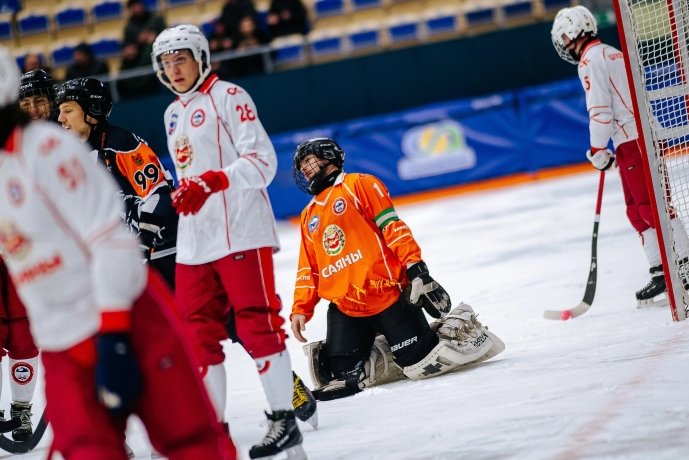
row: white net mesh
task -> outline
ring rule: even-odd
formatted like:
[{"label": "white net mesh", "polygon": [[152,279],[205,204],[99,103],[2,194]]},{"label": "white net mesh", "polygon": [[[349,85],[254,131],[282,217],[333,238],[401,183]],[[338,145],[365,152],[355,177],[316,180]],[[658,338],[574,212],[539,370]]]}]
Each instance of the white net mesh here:
[{"label": "white net mesh", "polygon": [[[652,174],[654,178],[655,193],[660,202],[659,211],[666,216],[663,232],[667,240],[666,245],[670,250],[669,264],[674,267],[676,284],[682,284],[684,278],[680,272],[685,269],[682,259],[687,256],[685,244],[686,226],[689,222],[689,84],[687,73],[689,66],[688,40],[689,26],[689,9],[687,0],[619,0],[621,18],[620,25],[624,31],[626,46],[635,79],[636,95]],[[688,312],[689,298],[684,290],[675,290],[681,294],[675,297],[677,319],[686,319]],[[673,225],[666,224],[674,217],[679,218],[682,223],[677,222]]]}]

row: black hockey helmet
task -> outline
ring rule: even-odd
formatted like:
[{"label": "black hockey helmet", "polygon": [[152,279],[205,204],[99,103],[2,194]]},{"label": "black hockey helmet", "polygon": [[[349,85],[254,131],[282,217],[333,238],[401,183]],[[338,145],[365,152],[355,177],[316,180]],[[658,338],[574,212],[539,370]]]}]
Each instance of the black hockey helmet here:
[{"label": "black hockey helmet", "polygon": [[[327,164],[333,164],[338,170],[342,170],[345,157],[345,152],[334,140],[327,138],[314,138],[302,142],[297,148],[294,155],[293,164],[293,176],[298,187],[304,192],[315,195],[323,189],[325,184]],[[313,155],[317,158],[322,159],[327,161],[311,179],[307,180],[301,168],[302,161],[309,155]]]},{"label": "black hockey helmet", "polygon": [[110,114],[113,104],[108,88],[99,80],[92,78],[77,78],[66,82],[57,89],[56,98],[56,105],[58,106],[67,101],[75,101],[82,109],[86,115],[98,120],[98,122],[106,120]]},{"label": "black hockey helmet", "polygon": [[19,100],[29,97],[41,95],[47,96],[52,104],[55,102],[55,95],[54,82],[49,73],[42,69],[36,69],[23,74],[20,79],[20,85]]}]

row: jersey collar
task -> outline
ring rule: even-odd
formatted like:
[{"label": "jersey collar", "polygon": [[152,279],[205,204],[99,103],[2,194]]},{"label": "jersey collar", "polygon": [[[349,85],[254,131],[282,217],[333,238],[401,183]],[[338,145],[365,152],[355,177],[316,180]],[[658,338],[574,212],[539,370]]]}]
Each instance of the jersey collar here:
[{"label": "jersey collar", "polygon": [[596,38],[592,40],[585,44],[581,54],[580,61],[582,60],[590,48],[601,43],[600,39]]},{"label": "jersey collar", "polygon": [[200,87],[198,91],[204,94],[208,94],[209,93],[212,86],[215,82],[219,80],[219,78],[216,74],[212,73],[206,79]]},{"label": "jersey collar", "polygon": [[212,86],[215,82],[219,80],[219,77],[213,73],[208,76],[201,85],[198,89],[177,96],[175,100],[181,102],[185,106],[193,99],[195,98],[198,93],[207,94],[209,93]]}]

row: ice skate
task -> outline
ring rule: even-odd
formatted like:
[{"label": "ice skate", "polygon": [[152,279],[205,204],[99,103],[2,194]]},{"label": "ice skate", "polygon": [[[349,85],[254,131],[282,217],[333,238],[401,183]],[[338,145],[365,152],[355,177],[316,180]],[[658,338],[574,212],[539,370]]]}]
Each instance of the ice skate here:
[{"label": "ice skate", "polygon": [[293,411],[274,411],[272,414],[266,413],[269,423],[268,431],[265,437],[261,443],[254,446],[250,449],[249,455],[251,459],[277,459],[306,460],[306,454],[302,446],[302,436],[298,428]]},{"label": "ice skate", "polygon": [[129,445],[125,442],[125,447],[126,453],[128,458],[131,459],[135,458],[136,455]]},{"label": "ice skate", "polygon": [[312,393],[297,374],[293,372],[293,398],[292,402],[295,415],[298,419],[309,424],[316,430],[318,429],[318,421],[317,402]]},{"label": "ice skate", "polygon": [[637,308],[643,308],[657,306],[666,306],[668,302],[666,291],[667,291],[662,265],[657,265],[650,268],[651,279],[648,284],[638,291],[636,292]]},{"label": "ice skate", "polygon": [[32,434],[33,430],[31,418],[32,414],[31,412],[32,404],[23,402],[11,402],[10,418],[19,418],[21,422],[21,426],[18,428],[12,431],[12,437],[14,441],[19,441],[23,442],[28,440]]}]

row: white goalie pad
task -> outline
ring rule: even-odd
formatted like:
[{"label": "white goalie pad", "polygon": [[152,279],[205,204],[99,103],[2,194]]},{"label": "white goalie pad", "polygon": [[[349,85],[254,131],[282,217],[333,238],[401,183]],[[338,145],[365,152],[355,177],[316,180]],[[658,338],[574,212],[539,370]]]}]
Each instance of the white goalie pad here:
[{"label": "white goalie pad", "polygon": [[482,341],[477,347],[465,341],[460,347],[449,341],[441,340],[426,357],[417,363],[403,368],[403,372],[409,379],[416,380],[420,380],[430,378],[450,372],[461,366],[476,360],[489,351],[492,344],[488,336],[482,333]]},{"label": "white goalie pad", "polygon": [[385,384],[401,380],[406,378],[402,370],[393,360],[393,355],[387,341],[383,335],[378,335],[375,339],[369,360],[364,365],[366,376],[364,383],[366,387]]},{"label": "white goalie pad", "polygon": [[468,363],[471,364],[476,364],[492,358],[505,350],[505,343],[479,322],[472,307],[464,303],[460,303],[457,307],[453,308],[447,316],[433,322],[430,327],[436,331],[440,339],[448,341],[456,345],[465,342],[475,342],[485,334],[490,339],[491,345],[490,349],[475,360]]},{"label": "white goalie pad", "polygon": [[[393,356],[388,343],[383,335],[378,335],[375,340],[369,358],[364,364],[366,378],[362,382],[364,387],[367,387],[389,383],[406,378],[400,367],[394,363]],[[320,351],[325,345],[326,341],[322,340],[304,345],[303,349],[308,361],[310,374],[316,388],[324,387],[332,382],[329,380],[324,380],[325,376],[321,375]]]},{"label": "white goalie pad", "polygon": [[325,340],[321,340],[316,342],[310,342],[303,346],[303,351],[307,358],[308,368],[311,378],[315,388],[319,388],[323,387],[329,383],[330,379],[325,380],[325,376],[322,376],[320,371],[319,356],[321,350],[325,344]]}]

